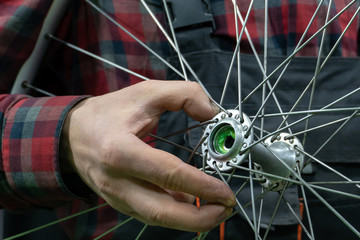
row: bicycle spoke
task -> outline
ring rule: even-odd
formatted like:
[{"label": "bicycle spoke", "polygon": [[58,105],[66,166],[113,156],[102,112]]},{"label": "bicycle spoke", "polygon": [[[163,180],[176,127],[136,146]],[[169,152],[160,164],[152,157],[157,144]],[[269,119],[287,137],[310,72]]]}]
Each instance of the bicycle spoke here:
[{"label": "bicycle spoke", "polygon": [[[326,164],[318,159],[313,155],[309,154],[301,149],[297,147],[295,149],[305,156],[309,157],[312,160],[316,162],[322,166],[326,168],[340,177],[350,182],[353,182],[353,180],[347,177],[338,171]],[[305,163],[308,164],[308,163],[309,162]]]},{"label": "bicycle spoke", "polygon": [[[356,11],[352,18],[351,18],[349,22],[342,33],[341,34],[332,48],[324,60],[319,70],[320,71],[322,70],[325,65],[332,55],[336,48],[340,43],[341,40],[356,17],[360,10],[360,6]],[[290,111],[291,112],[296,108],[298,104],[305,94],[310,87],[313,81],[314,81],[314,76],[302,93],[295,102]],[[279,128],[283,125],[285,121],[283,119],[283,122],[279,125],[278,129]],[[287,117],[286,118],[287,120]]]},{"label": "bicycle spoke", "polygon": [[[281,113],[269,113],[262,115],[257,116],[260,118],[268,118],[282,116],[287,116],[312,114],[331,113],[336,113],[350,111],[356,111],[360,110],[360,107],[345,107],[343,108],[326,108],[309,110],[299,111],[292,111]],[[254,119],[256,117],[254,116],[249,116],[250,119]]]},{"label": "bicycle spoke", "polygon": [[[165,136],[160,136],[165,139],[171,137],[188,131],[193,129],[205,126],[209,124],[211,124],[217,122],[213,120],[210,120],[197,124],[194,125],[189,127],[175,132],[167,135]],[[145,143],[149,144],[158,140],[156,139],[148,141]]]},{"label": "bicycle spoke", "polygon": [[[303,185],[300,185],[300,187],[303,198],[304,205],[308,222],[309,227],[310,231],[310,235],[311,235],[310,239],[315,239],[314,234],[312,223],[312,222],[309,209],[307,198],[304,187]],[[301,173],[300,169],[299,164],[296,164],[296,169],[298,174],[301,175]],[[303,227],[303,229],[307,229],[305,228]],[[301,220],[300,222],[302,222]]]},{"label": "bicycle spoke", "polygon": [[[244,215],[245,218],[249,225],[252,229],[255,233],[256,232],[256,228],[255,230],[254,226],[249,218],[246,213],[242,206],[237,198],[235,198],[236,200],[237,205],[241,211]],[[221,179],[226,185],[230,187],[222,175],[215,161],[213,164],[213,165],[217,173]]]},{"label": "bicycle spoke", "polygon": [[[178,144],[170,141],[161,137],[157,136],[153,134],[149,134],[149,136],[150,136],[157,139],[158,140],[162,141],[169,144],[170,145],[172,145],[180,149],[187,151],[191,153],[193,152],[193,150]],[[195,152],[193,153],[199,156],[201,156],[203,155],[197,152]]]},{"label": "bicycle spoke", "polygon": [[227,175],[229,176],[228,177],[226,181],[228,182],[226,183],[229,183],[233,177],[235,173],[236,169],[233,169],[231,173]]},{"label": "bicycle spoke", "polygon": [[345,196],[351,198],[360,200],[360,196],[353,194],[341,191],[336,190],[334,189],[323,187],[317,185],[313,185],[309,184],[312,188],[328,192],[336,194],[341,196]]},{"label": "bicycle spoke", "polygon": [[172,36],[176,50],[176,52],[178,56],[181,67],[183,72],[184,78],[185,81],[189,81],[187,75],[186,70],[184,66],[184,64],[182,60],[179,47],[173,26],[169,11],[168,6],[166,2],[166,0],[163,0],[163,3],[166,15],[168,20],[168,24],[169,24]]},{"label": "bicycle spoke", "polygon": [[[311,90],[309,102],[308,106],[308,110],[311,110],[313,102],[314,95],[317,79],[319,72],[320,65],[322,53],[324,42],[326,32],[326,28],[323,29],[322,35],[319,49],[316,64],[314,76],[314,80],[312,84],[312,88]],[[324,25],[325,24],[326,24],[328,20],[332,3],[332,0],[330,0],[328,6],[327,12]],[[305,146],[307,134],[305,133],[303,136],[303,138],[302,145]],[[309,125],[309,120],[311,119],[307,119],[305,123],[305,129],[306,131]]]},{"label": "bicycle spoke", "polygon": [[[264,55],[263,59],[264,65],[264,70],[263,81],[266,77],[267,71],[267,62],[268,38],[268,0],[265,0],[265,14],[264,19],[265,17],[264,30],[264,51],[263,49]],[[260,125],[261,129],[260,133],[260,137],[263,137],[264,132],[263,131],[264,127],[264,123],[265,119],[261,117],[261,121]],[[262,87],[262,98],[261,102],[263,105],[265,98],[266,92],[266,88],[264,84]],[[261,114],[264,115],[265,113],[265,106],[262,110]],[[259,222],[260,224],[260,220],[259,218]]]},{"label": "bicycle spoke", "polygon": [[96,59],[102,62],[121,70],[126,72],[139,78],[143,80],[150,80],[150,79],[129,69],[126,68],[112,62],[106,59],[101,57],[86,50],[74,45],[70,43],[60,39],[48,33],[46,36],[47,37],[52,39],[63,44],[68,47],[72,48],[74,50],[82,53],[86,55]]},{"label": "bicycle spoke", "polygon": [[[231,179],[233,178],[246,180],[250,180],[251,179],[247,176],[245,176],[237,175],[233,174],[234,170],[233,169],[232,173],[228,174],[230,173],[221,172],[222,177],[225,179],[225,177],[227,177],[227,181],[226,179],[227,184],[229,184]],[[212,170],[214,171],[206,171],[206,173],[210,174],[208,175],[213,175],[218,174],[216,170]]]},{"label": "bicycle spoke", "polygon": [[309,238],[310,239],[315,239],[313,235],[311,235],[311,234],[307,229],[301,220],[298,216],[294,211],[289,202],[282,196],[282,200],[286,203],[285,204],[288,208],[292,214],[296,219],[301,226],[302,228]]},{"label": "bicycle spoke", "polygon": [[245,187],[249,182],[250,180],[248,177],[247,179],[239,188],[234,194],[237,198],[238,195]]},{"label": "bicycle spoke", "polygon": [[256,169],[251,169],[244,167],[232,164],[228,164],[231,166],[238,169],[255,173],[261,174],[268,177],[274,178],[288,182],[297,184],[301,184],[302,183],[296,180],[284,177],[261,171],[255,170]]},{"label": "bicycle spoke", "polygon": [[122,222],[116,226],[110,229],[104,233],[94,239],[94,240],[98,240],[110,233],[114,231],[125,224],[126,223],[134,219],[133,217],[129,217],[128,219]]},{"label": "bicycle spoke", "polygon": [[[238,7],[236,5],[236,12],[239,19],[243,26],[243,28],[247,37],[253,53],[255,57],[261,71],[263,75],[263,78],[266,78],[266,72],[264,67],[263,67],[259,57],[254,46],[246,26],[246,22],[243,19]],[[229,72],[226,80],[221,99],[220,104],[222,104],[223,99],[225,95],[225,91],[226,91],[229,79]],[[271,95],[274,100],[276,105],[278,108],[281,113],[282,109],[276,96],[274,92],[272,92]],[[266,81],[267,86],[268,84],[269,89],[272,89],[272,86],[269,81]],[[237,109],[238,107],[240,111],[241,102],[246,102],[245,101],[241,101],[236,108]],[[229,70],[232,69],[233,63],[230,63],[230,66]],[[234,5],[236,4],[235,0],[232,0],[232,1]],[[264,58],[267,58],[267,55],[264,55]],[[264,61],[264,65],[266,63],[265,59]],[[249,11],[251,6],[250,4],[249,9]],[[236,53],[239,54],[239,51]],[[240,97],[239,97],[240,100],[242,98]],[[240,63],[238,63],[239,67]],[[266,45],[264,46],[267,46],[267,42]],[[268,50],[264,51],[267,52],[267,51]],[[266,30],[267,32],[267,27]],[[241,96],[241,92],[240,95]]]},{"label": "bicycle spoke", "polygon": [[204,142],[208,137],[209,136],[205,136],[203,137],[202,137],[200,141],[197,144],[191,153],[186,162],[187,163],[189,164],[197,151],[199,148]]},{"label": "bicycle spoke", "polygon": [[339,185],[360,184],[360,181],[321,181],[323,182],[318,181],[316,182],[308,182],[309,184],[314,185],[329,185],[327,184],[335,185],[339,184]]},{"label": "bicycle spoke", "polygon": [[[257,144],[261,142],[267,138],[273,136],[278,133],[284,130],[289,127],[296,125],[306,120],[307,119],[312,117],[316,115],[316,113],[312,113],[292,123],[287,126],[280,128],[273,132],[259,139],[251,144],[247,147],[242,150],[242,152],[244,152],[249,149],[250,149]],[[334,101],[322,108],[321,109],[321,110],[326,109],[340,102],[356,93],[360,90],[360,88],[356,88],[356,89],[347,94],[340,98]]]},{"label": "bicycle spoke", "polygon": [[[248,8],[244,23],[243,24],[242,23],[243,27],[237,37],[237,41],[238,40],[232,57],[225,81],[224,88],[223,86],[223,91],[221,96],[220,105],[222,105],[226,90],[227,90],[229,80],[233,67],[235,60],[237,57],[240,50],[240,45],[242,36],[244,32],[250,13],[251,10],[254,3],[254,0],[251,0],[251,1]],[[233,0],[233,5],[236,6],[237,6],[236,2]]]},{"label": "bicycle spoke", "polygon": [[[238,104],[239,108],[237,109],[239,110],[240,122],[244,121],[243,120],[242,107],[241,100],[242,102],[241,87],[242,87],[241,80],[241,66],[240,49],[237,53],[237,77],[238,95]],[[237,17],[237,5],[236,1],[237,0],[233,1],[234,9],[234,17],[236,29],[236,35],[237,45],[241,40],[241,38],[239,38],[238,20]]]},{"label": "bicycle spoke", "polygon": [[[274,185],[272,188],[269,188],[261,194],[256,197],[255,200],[256,201],[259,199],[264,197],[268,192],[272,191],[275,187]],[[249,203],[243,205],[243,207],[244,209],[251,205],[252,205],[252,201],[247,202]]]},{"label": "bicycle spoke", "polygon": [[135,240],[139,240],[142,235],[148,226],[146,223],[139,233]]},{"label": "bicycle spoke", "polygon": [[177,49],[174,42],[172,40],[169,36],[166,31],[158,20],[153,13],[146,2],[144,0],[140,0],[142,4],[150,15],[155,23],[156,23],[158,27],[167,39],[171,46],[178,54],[181,58],[182,61],[190,72],[194,78],[197,83],[200,84],[200,85],[210,99],[212,103],[213,103],[223,111],[226,113],[228,113],[221,105],[214,100],[205,87],[202,83],[202,82],[198,77],[194,70],[193,70],[189,64],[183,56]]},{"label": "bicycle spoke", "polygon": [[[244,30],[248,40],[254,56],[263,75],[263,81],[266,77],[267,79],[267,71],[265,68],[267,60],[265,60],[264,61],[264,67],[262,64],[260,60],[259,56],[256,51],[255,47],[250,36],[246,26],[239,9],[237,6],[236,11],[237,15],[241,23],[245,29],[246,30]],[[276,105],[280,112],[282,112],[282,109],[276,96],[274,92],[273,91],[272,96]],[[265,58],[267,59],[267,35],[265,35],[266,44],[264,46],[264,60]],[[269,81],[266,81],[267,86],[268,84],[269,89],[272,89],[272,86]],[[265,25],[266,27],[265,32],[267,32],[267,21],[265,18]],[[238,106],[242,105],[241,104],[240,102]],[[232,0],[233,2],[236,0]],[[267,7],[268,6],[264,7],[267,8]]]},{"label": "bicycle spoke", "polygon": [[[330,20],[324,25],[316,32],[297,48],[277,67],[268,75],[266,79],[265,79],[259,84],[244,98],[243,102],[244,102],[260,88],[269,79],[278,71],[285,65],[290,62],[295,55],[299,52],[312,40],[320,33],[322,32],[322,30],[332,23],[334,21],[350,7],[357,1],[353,0],[340,11]],[[357,10],[356,15],[358,12]]]},{"label": "bicycle spoke", "polygon": [[[260,200],[259,212],[258,221],[258,227],[257,232],[260,233],[261,220],[263,208],[264,199],[262,197]],[[261,188],[262,194],[264,194],[264,188]]]},{"label": "bicycle spoke", "polygon": [[281,191],[279,195],[280,195],[275,207],[274,211],[272,215],[269,223],[263,238],[264,240],[266,239],[272,225],[274,219],[278,211],[278,209],[280,205],[281,200],[284,194],[288,184],[288,182],[286,182],[285,185],[284,189],[282,190]]},{"label": "bicycle spoke", "polygon": [[295,137],[293,136],[301,135],[301,134],[310,132],[316,130],[321,129],[325,127],[327,127],[334,124],[348,120],[348,119],[352,117],[351,116],[347,117],[332,121],[315,127],[311,128],[309,128],[306,130],[291,134],[288,136],[284,138],[286,140]]},{"label": "bicycle spoke", "polygon": [[49,92],[34,86],[28,82],[27,81],[23,81],[22,84],[23,87],[26,88],[33,90],[37,92],[46,96],[52,97],[57,96]]},{"label": "bicycle spoke", "polygon": [[333,134],[325,141],[313,155],[314,156],[316,156],[330,141],[338,134],[341,129],[343,129],[350,120],[357,115],[359,110],[356,110],[346,121],[341,124],[341,126],[339,126],[339,128],[335,130]]},{"label": "bicycle spoke", "polygon": [[[312,186],[302,179],[302,177],[300,176],[289,166],[280,158],[278,157],[273,153],[276,158],[297,178],[310,192],[314,195],[341,221],[357,236],[360,237],[360,232],[355,228],[340,214],[336,211],[336,209],[331,206],[320,194],[316,192]],[[272,150],[268,148],[267,148],[271,153],[272,151]]]},{"label": "bicycle spoke", "polygon": [[82,215],[87,213],[109,205],[106,203],[100,205],[71,215],[57,220],[51,222],[38,227],[32,229],[21,233],[7,238],[3,240],[10,240],[25,236],[36,231],[52,226],[57,224]]},{"label": "bicycle spoke", "polygon": [[97,11],[105,17],[116,26],[126,33],[129,36],[133,39],[143,47],[149,52],[166,65],[181,77],[184,79],[186,79],[185,75],[180,72],[173,66],[167,61],[153,50],[142,41],[138,38],[122,25],[119,23],[113,18],[99,7],[89,0],[83,0],[87,3]]},{"label": "bicycle spoke", "polygon": [[[244,209],[250,206],[251,204],[252,206],[252,201],[249,202],[243,205],[242,206],[241,208],[235,211],[229,216],[225,219],[222,221],[226,221],[228,220],[234,216],[242,212],[243,210]],[[256,195],[255,201],[259,199],[264,197],[268,192],[272,190],[272,188],[270,188],[268,189],[261,194],[257,196]],[[215,226],[218,226],[222,223],[220,222]],[[203,234],[206,236],[209,232],[207,232]],[[257,237],[261,240],[260,236]],[[243,187],[245,184],[244,182]],[[240,192],[239,190],[238,192]]]},{"label": "bicycle spoke", "polygon": [[[254,193],[254,188],[253,183],[254,185],[252,174],[254,173],[249,172],[250,186],[250,193],[252,205],[253,221],[254,228],[255,240],[259,239],[258,238],[259,232],[256,230],[258,230],[256,216],[255,204]],[[252,169],[253,167],[251,156],[251,152],[249,155],[249,168]]]}]

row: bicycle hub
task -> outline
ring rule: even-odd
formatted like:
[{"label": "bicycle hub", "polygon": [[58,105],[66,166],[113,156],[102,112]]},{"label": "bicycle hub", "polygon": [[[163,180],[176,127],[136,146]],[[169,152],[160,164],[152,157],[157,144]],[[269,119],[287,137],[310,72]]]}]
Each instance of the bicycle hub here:
[{"label": "bicycle hub", "polygon": [[235,165],[241,165],[248,157],[251,151],[252,160],[257,171],[255,175],[264,188],[270,188],[274,191],[278,191],[282,189],[286,186],[286,179],[292,178],[296,178],[289,168],[295,171],[302,169],[304,162],[304,156],[297,151],[296,148],[304,149],[299,140],[295,137],[287,133],[279,133],[276,137],[270,136],[265,141],[254,145],[250,148],[247,148],[253,143],[254,137],[253,129],[250,130],[251,122],[248,116],[243,113],[241,118],[238,110],[228,110],[227,113],[222,112],[216,115],[213,119],[214,121],[205,128],[203,136],[207,138],[202,145],[202,152],[207,164],[210,168],[215,169],[214,164],[223,172],[229,171],[233,169]]}]

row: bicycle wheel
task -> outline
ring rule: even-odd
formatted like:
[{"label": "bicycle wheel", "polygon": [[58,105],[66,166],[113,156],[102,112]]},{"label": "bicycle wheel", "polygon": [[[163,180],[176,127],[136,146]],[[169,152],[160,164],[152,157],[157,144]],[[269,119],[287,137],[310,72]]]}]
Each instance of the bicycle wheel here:
[{"label": "bicycle wheel", "polygon": [[[156,138],[166,144],[158,146],[168,151],[179,152],[177,142],[190,148],[190,154],[179,153],[186,160],[192,160],[199,169],[220,178],[230,186],[238,197],[237,205],[232,218],[242,225],[236,227],[242,231],[250,231],[250,234],[229,231],[228,237],[263,239],[281,237],[282,231],[293,230],[296,237],[302,234],[305,239],[331,238],[337,234],[356,239],[360,238],[359,220],[355,218],[360,192],[359,187],[360,179],[357,173],[359,151],[356,147],[359,90],[357,77],[359,61],[355,59],[331,58],[332,54],[339,54],[339,45],[346,49],[344,38],[353,31],[354,21],[358,21],[359,9],[357,1],[349,1],[347,5],[334,1],[319,1],[316,8],[309,13],[307,26],[302,35],[294,37],[294,42],[281,57],[276,55],[267,34],[272,21],[268,13],[267,0],[263,2],[251,1],[246,5],[229,1],[224,5],[234,9],[234,31],[232,35],[239,41],[216,45],[222,38],[209,38],[197,45],[180,33],[176,33],[176,39],[172,36],[175,32],[170,19],[169,34],[161,26],[148,4],[142,0],[143,7],[164,32],[176,54],[168,61],[156,55],[162,63],[169,67],[169,78],[198,81],[221,111],[214,119],[199,125],[190,119],[175,117],[186,121],[176,122],[176,128],[182,130],[166,137],[161,131],[167,132],[174,127],[173,122],[165,121]],[[264,37],[261,43],[254,44],[251,37],[251,14],[254,9],[261,10],[264,28]],[[84,0],[91,6],[124,30],[123,26],[91,1]],[[308,55],[307,46],[317,44],[317,57],[310,59],[299,56]],[[336,21],[341,22],[341,33],[334,41],[331,28]],[[91,54],[52,35],[47,36],[85,54]],[[145,80],[149,79],[121,66],[121,69]],[[140,238],[150,228],[145,225],[135,237]],[[335,223],[338,228],[330,230],[324,219]],[[191,32],[202,37],[204,33],[197,28]],[[165,0],[163,6],[169,20],[170,16]],[[208,233],[202,233],[196,239],[209,237]],[[216,1],[211,1],[214,12],[218,6]],[[184,142],[183,132],[189,131]],[[352,210],[346,209],[345,205],[351,205]],[[252,54],[239,56],[239,52]],[[202,156],[193,160],[194,154]],[[340,206],[333,207],[338,201]],[[208,33],[209,25],[204,31]]]}]

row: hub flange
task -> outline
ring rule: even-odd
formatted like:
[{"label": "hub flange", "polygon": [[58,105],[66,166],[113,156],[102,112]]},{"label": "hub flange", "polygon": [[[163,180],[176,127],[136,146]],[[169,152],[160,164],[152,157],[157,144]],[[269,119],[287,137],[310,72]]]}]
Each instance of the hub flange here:
[{"label": "hub flange", "polygon": [[248,116],[243,113],[241,119],[238,110],[228,110],[228,113],[221,112],[212,119],[216,122],[208,125],[205,129],[204,134],[207,138],[202,145],[202,152],[206,159],[207,165],[214,169],[213,163],[216,163],[220,171],[228,171],[234,168],[228,165],[228,163],[239,165],[246,159],[250,150],[242,151],[253,142],[253,131],[252,129],[248,132],[251,122]]},{"label": "hub flange", "polygon": [[[303,149],[301,142],[297,138],[292,136],[288,133],[280,133],[276,138],[272,137],[267,138],[264,143],[260,143],[254,146],[251,151],[252,151],[253,160],[257,170],[267,173],[282,177],[283,178],[296,179],[288,168],[288,166],[296,172],[298,167],[301,171],[304,164],[304,156],[300,152],[296,150],[295,146],[301,149]],[[278,191],[283,189],[286,185],[286,180],[257,173],[256,172],[256,177],[261,179],[261,183],[264,188],[272,188],[273,191]],[[287,167],[283,164],[287,164]]]}]

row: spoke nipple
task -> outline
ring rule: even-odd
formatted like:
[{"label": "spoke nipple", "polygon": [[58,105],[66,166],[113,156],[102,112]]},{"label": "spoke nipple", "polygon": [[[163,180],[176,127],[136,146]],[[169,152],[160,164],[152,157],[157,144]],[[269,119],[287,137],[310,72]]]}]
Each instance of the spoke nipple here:
[{"label": "spoke nipple", "polygon": [[47,33],[44,34],[44,38],[47,39],[51,39],[52,35],[51,34],[47,32]]},{"label": "spoke nipple", "polygon": [[27,82],[26,80],[22,82],[21,85],[23,88],[27,88],[29,84],[28,85],[28,80]]}]

